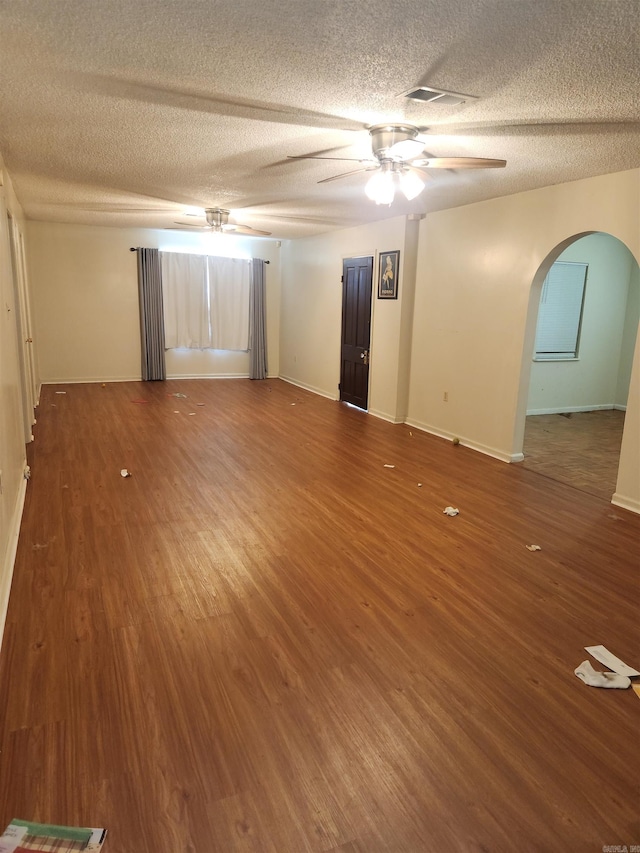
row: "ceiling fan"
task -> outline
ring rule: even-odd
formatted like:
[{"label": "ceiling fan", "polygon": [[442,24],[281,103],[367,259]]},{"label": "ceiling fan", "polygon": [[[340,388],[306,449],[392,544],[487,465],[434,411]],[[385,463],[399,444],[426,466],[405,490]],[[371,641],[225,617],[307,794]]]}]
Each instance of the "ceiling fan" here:
[{"label": "ceiling fan", "polygon": [[[186,225],[180,222],[174,222],[177,225],[188,230],[203,229],[217,233],[229,233],[263,236],[270,236],[272,232],[268,232],[243,225],[231,223],[229,221],[230,211],[225,209],[217,208],[208,208],[204,211],[206,220],[206,224],[199,225],[195,224],[191,225]],[[201,214],[187,213],[184,216],[201,216]]]},{"label": "ceiling fan", "polygon": [[366,195],[378,204],[391,204],[398,185],[408,200],[416,198],[424,188],[429,169],[473,169],[502,168],[506,166],[506,160],[468,157],[430,157],[425,150],[425,142],[418,139],[420,129],[410,124],[380,124],[369,128],[373,156],[369,158],[347,158],[312,155],[289,155],[288,159],[315,159],[353,161],[362,164],[361,168],[323,179],[317,183],[324,183],[336,180],[361,172],[375,172],[365,187]]}]

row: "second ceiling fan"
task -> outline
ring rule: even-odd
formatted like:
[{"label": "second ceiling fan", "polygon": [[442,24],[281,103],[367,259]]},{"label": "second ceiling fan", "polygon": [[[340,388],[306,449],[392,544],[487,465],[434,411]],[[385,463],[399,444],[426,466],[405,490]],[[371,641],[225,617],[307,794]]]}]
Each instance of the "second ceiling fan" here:
[{"label": "second ceiling fan", "polygon": [[430,169],[475,169],[502,168],[506,166],[506,160],[469,157],[430,157],[425,150],[425,142],[418,139],[420,129],[410,124],[381,124],[369,128],[373,156],[368,158],[330,157],[315,155],[289,155],[289,159],[315,159],[360,162],[360,168],[323,179],[318,184],[333,181],[361,172],[374,172],[365,188],[366,195],[378,204],[392,204],[397,185],[409,201],[416,198],[425,186],[424,179]]},{"label": "second ceiling fan", "polygon": [[[199,225],[195,224],[192,225],[178,222],[174,223],[188,230],[203,229],[217,233],[228,233],[243,234],[257,236],[270,236],[272,232],[256,229],[249,226],[231,223],[229,221],[230,211],[226,209],[216,208],[207,208],[204,212],[206,220],[206,224]],[[201,214],[185,214],[188,216],[197,216]]]}]

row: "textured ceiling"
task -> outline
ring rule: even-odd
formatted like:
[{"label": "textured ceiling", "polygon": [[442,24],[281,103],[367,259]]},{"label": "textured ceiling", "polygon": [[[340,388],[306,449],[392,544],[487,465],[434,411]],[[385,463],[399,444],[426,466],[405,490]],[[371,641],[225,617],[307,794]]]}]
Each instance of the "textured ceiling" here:
[{"label": "textured ceiling", "polygon": [[[297,237],[402,214],[426,212],[640,165],[640,4],[633,0],[264,0],[0,0],[0,150],[28,218],[125,226],[170,227],[186,207],[227,207],[236,221],[273,232],[277,238]],[[318,185],[319,180],[350,170],[356,163],[287,160],[287,156],[313,153],[354,158],[371,154],[368,125],[401,120],[421,126],[431,156],[474,156],[507,159],[506,169],[482,171],[434,171],[426,189],[413,203],[397,199],[391,207],[378,207],[363,194],[366,174]],[[475,95],[480,99],[455,107],[413,103],[399,94],[419,84]]]}]

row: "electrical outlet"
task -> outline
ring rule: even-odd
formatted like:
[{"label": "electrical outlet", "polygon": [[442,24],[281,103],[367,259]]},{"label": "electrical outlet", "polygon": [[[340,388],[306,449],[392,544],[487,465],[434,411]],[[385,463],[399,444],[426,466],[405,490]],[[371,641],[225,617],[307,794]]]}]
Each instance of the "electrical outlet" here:
[{"label": "electrical outlet", "polygon": [[448,391],[444,391],[443,396],[443,400],[445,403],[448,402]]}]

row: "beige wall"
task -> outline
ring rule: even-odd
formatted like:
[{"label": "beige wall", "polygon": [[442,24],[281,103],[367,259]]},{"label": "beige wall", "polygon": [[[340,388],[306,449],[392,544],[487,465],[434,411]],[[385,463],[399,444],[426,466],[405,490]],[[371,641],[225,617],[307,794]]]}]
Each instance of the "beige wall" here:
[{"label": "beige wall", "polygon": [[[446,437],[459,436],[464,443],[504,460],[517,459],[521,453],[535,323],[530,323],[530,304],[536,304],[544,275],[567,241],[575,235],[601,231],[619,238],[634,254],[637,261],[640,256],[640,170],[633,170],[510,196],[428,215],[421,225],[413,337],[412,364],[408,423]],[[639,378],[637,349],[631,382],[616,501],[640,512]]]},{"label": "beige wall", "polygon": [[[283,250],[282,304],[280,350],[281,376],[289,381],[334,399],[339,397],[342,296],[342,265],[345,258],[370,256],[374,258],[374,295],[372,310],[369,412],[392,422],[405,420],[406,410],[410,350],[407,344],[411,331],[417,235],[417,223],[407,221],[405,216],[366,225],[337,231],[315,237],[288,242]],[[380,253],[400,249],[399,299],[395,300],[376,300],[378,258]]]},{"label": "beige wall", "polygon": [[[129,229],[36,222],[29,222],[28,254],[41,378],[44,383],[137,380],[141,375],[138,295],[136,254],[128,249],[138,246],[168,250],[221,253],[228,251],[250,257],[254,255],[270,261],[267,271],[267,335],[269,370],[272,375],[278,375],[280,249],[275,241],[248,239],[188,232],[181,233],[148,229]],[[242,353],[167,351],[167,373],[169,377],[220,376],[248,376],[248,354]]]},{"label": "beige wall", "polygon": [[625,311],[625,322],[623,332],[620,359],[620,367],[616,392],[616,402],[618,406],[626,407],[631,380],[631,374],[635,350],[637,345],[639,328],[637,319],[640,315],[640,266],[635,261],[632,265],[627,303]]}]

